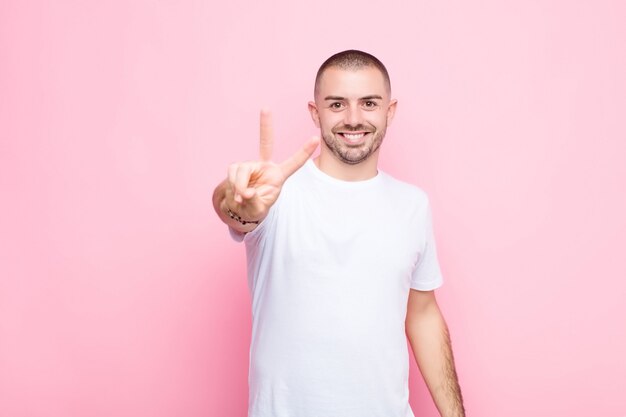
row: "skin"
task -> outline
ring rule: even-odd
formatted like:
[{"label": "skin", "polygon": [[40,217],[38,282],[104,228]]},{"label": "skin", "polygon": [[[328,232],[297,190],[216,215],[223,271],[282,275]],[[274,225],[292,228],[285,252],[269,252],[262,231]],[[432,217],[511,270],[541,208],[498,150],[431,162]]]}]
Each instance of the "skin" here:
[{"label": "skin", "polygon": [[244,225],[231,218],[227,213],[228,209],[236,213],[243,219],[247,221],[260,222],[266,217],[271,207],[277,199],[286,179],[299,169],[310,157],[319,144],[319,137],[313,137],[289,158],[281,163],[272,162],[273,140],[273,133],[271,115],[268,110],[262,110],[260,116],[260,144],[258,160],[231,164],[228,168],[228,177],[218,185],[214,191],[212,199],[215,211],[223,222],[239,232],[246,233],[255,229],[258,224],[251,223]]},{"label": "skin", "polygon": [[457,376],[448,328],[437,303],[434,291],[420,291],[411,289],[409,295],[405,325],[405,329],[417,363],[435,404],[442,417],[465,417],[462,395]]},{"label": "skin", "polygon": [[[386,133],[386,129],[393,119],[397,105],[397,100],[392,99],[381,72],[374,67],[367,67],[357,70],[347,70],[331,67],[324,72],[316,89],[315,101],[309,102],[308,107],[314,123],[320,130],[323,140],[319,157],[314,161],[322,171],[336,178],[349,181],[364,180],[376,176],[380,146]],[[346,138],[346,134],[364,135],[362,139],[351,141]]]},{"label": "skin", "polygon": [[[314,161],[320,170],[333,177],[347,181],[357,181],[369,179],[378,174],[377,166],[380,149],[387,127],[393,119],[398,102],[392,98],[381,73],[374,66],[357,69],[343,69],[331,67],[324,72],[316,89],[315,99],[307,104],[314,123],[319,128],[323,139],[320,154]],[[321,141],[314,136],[289,158],[281,163],[272,162],[273,136],[270,113],[262,110],[260,120],[260,160],[230,164],[227,178],[216,187],[213,196],[214,207],[221,220],[236,230],[245,233],[256,228],[256,224],[242,224],[230,218],[227,213],[228,209],[238,214],[242,219],[261,222],[278,197],[286,179],[301,167],[310,157]],[[417,363],[437,407],[442,417],[465,417],[462,397],[456,374],[448,329],[435,297],[434,291],[419,291],[411,288],[408,299],[405,329]]]}]

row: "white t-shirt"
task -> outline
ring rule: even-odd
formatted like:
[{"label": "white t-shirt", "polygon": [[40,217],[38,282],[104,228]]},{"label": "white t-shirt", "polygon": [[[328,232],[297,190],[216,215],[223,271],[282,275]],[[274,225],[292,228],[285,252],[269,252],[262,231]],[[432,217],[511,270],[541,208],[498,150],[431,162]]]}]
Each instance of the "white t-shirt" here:
[{"label": "white t-shirt", "polygon": [[245,241],[248,261],[248,283],[251,295],[253,319],[249,375],[249,417],[415,417],[409,405],[408,373],[409,361],[405,329],[405,321],[409,289],[432,290],[443,284],[438,263],[427,195],[419,188],[397,180],[381,171],[372,179],[354,182],[341,181],[322,173],[310,159],[306,164],[287,180],[278,199],[263,222],[253,231],[244,236],[231,229],[232,238]]}]

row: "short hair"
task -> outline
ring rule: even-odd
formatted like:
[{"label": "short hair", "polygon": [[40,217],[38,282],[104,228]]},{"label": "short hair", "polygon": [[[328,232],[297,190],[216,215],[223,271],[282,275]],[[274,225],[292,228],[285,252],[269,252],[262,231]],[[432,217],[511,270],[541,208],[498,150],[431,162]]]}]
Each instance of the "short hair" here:
[{"label": "short hair", "polygon": [[367,67],[374,67],[380,71],[383,76],[387,89],[390,93],[391,87],[390,78],[387,69],[381,61],[371,54],[357,50],[346,50],[335,54],[328,58],[319,68],[316,76],[314,93],[316,94],[318,90],[321,78],[326,69],[333,67],[337,67],[342,69],[355,71]]}]

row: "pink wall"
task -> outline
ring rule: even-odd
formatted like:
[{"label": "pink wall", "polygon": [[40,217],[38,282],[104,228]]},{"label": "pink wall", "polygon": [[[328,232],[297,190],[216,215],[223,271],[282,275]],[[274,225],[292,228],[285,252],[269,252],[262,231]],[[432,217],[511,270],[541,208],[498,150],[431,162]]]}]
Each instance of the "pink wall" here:
[{"label": "pink wall", "polygon": [[[275,113],[278,160],[290,153],[315,131],[306,111],[316,67],[331,53],[356,47],[377,54],[388,66],[400,107],[382,152],[382,169],[424,188],[431,196],[442,267],[447,281],[438,294],[451,329],[459,373],[470,416],[626,416],[626,262],[626,163],[626,7],[622,1],[438,1],[413,4],[327,0],[299,5],[291,1],[260,2],[100,1],[30,2],[4,0],[0,8],[0,417],[42,416],[245,416],[250,315],[242,246],[232,243],[210,206],[210,194],[231,161],[256,157],[258,108],[268,105]],[[436,416],[413,362],[411,402],[417,415]]]}]

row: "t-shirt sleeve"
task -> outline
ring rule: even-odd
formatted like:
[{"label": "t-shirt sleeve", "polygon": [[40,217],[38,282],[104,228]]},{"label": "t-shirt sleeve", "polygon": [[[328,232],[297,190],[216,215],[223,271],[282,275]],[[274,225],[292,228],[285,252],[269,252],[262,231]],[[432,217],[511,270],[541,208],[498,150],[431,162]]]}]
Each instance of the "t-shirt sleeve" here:
[{"label": "t-shirt sleeve", "polygon": [[234,241],[238,242],[242,242],[245,236],[245,233],[237,231],[230,226],[228,226],[228,230],[231,237]]},{"label": "t-shirt sleeve", "polygon": [[420,219],[420,228],[423,232],[422,245],[417,262],[412,274],[410,287],[417,290],[428,291],[438,288],[443,284],[443,279],[438,260],[434,233],[432,221],[432,215],[430,205],[428,202],[424,212]]}]

